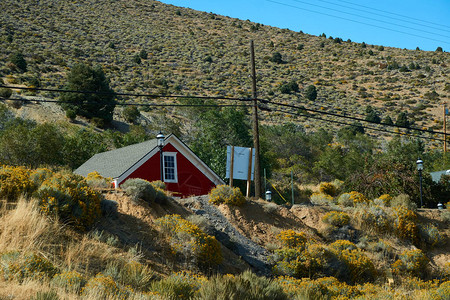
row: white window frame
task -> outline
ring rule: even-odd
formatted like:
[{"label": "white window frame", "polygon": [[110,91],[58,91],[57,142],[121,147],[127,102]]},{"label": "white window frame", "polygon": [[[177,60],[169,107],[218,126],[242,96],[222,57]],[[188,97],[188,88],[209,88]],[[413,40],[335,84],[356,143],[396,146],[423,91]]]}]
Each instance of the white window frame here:
[{"label": "white window frame", "polygon": [[[175,183],[179,182],[178,181],[177,170],[177,160],[176,156],[177,152],[163,152],[163,174],[164,182]],[[174,179],[166,179],[165,161],[165,157],[173,157],[174,159]]]}]

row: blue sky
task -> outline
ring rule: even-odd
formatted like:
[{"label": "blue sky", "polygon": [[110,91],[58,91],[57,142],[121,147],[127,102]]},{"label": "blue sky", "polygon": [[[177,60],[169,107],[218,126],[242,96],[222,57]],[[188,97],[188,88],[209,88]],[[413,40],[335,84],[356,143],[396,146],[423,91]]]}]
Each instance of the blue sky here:
[{"label": "blue sky", "polygon": [[218,14],[273,26],[316,35],[324,33],[328,36],[339,37],[345,40],[350,39],[356,42],[402,48],[413,49],[417,47],[423,50],[433,51],[439,46],[450,53],[450,0],[345,0],[212,0],[163,0],[162,2],[175,5]]}]

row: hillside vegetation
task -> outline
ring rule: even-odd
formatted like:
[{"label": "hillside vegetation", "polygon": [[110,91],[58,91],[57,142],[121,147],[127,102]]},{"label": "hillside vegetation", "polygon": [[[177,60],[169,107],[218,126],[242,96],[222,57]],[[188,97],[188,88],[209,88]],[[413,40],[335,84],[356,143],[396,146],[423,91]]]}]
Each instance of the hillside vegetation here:
[{"label": "hillside vegetation", "polygon": [[[203,107],[117,107],[101,116],[94,115],[89,102],[79,114],[77,106],[43,102],[38,100],[68,100],[87,97],[63,97],[57,92],[0,88],[0,130],[0,299],[399,299],[447,299],[450,292],[449,238],[450,176],[443,176],[439,183],[433,182],[428,172],[449,168],[450,155],[441,153],[442,136],[420,132],[431,140],[407,136],[418,132],[407,127],[441,130],[442,104],[449,95],[449,53],[440,51],[405,50],[348,41],[343,37],[316,36],[167,5],[152,0],[58,1],[21,1],[4,0],[0,2],[0,84],[34,88],[68,88],[68,77],[84,82],[70,72],[78,69],[89,75],[92,66],[106,91],[187,96],[183,98],[117,96],[117,103],[208,105]],[[256,44],[258,97],[301,107],[287,112],[261,110],[261,161],[274,202],[244,198],[239,190],[220,185],[211,197],[173,199],[161,182],[132,181],[113,191],[109,179],[92,172],[86,179],[70,172],[96,153],[148,140],[160,132],[177,134],[218,176],[225,177],[225,145],[252,146],[249,109],[217,106],[229,102],[194,98],[188,96],[210,96],[249,98],[251,90],[249,40]],[[362,127],[358,122],[348,126],[327,122],[341,119],[328,115],[325,122],[310,117],[302,107],[401,125],[391,130],[402,134],[396,137]],[[419,157],[424,160],[423,183],[423,209],[415,162]],[[447,209],[433,210],[440,201]],[[381,130],[387,126],[371,124]],[[263,102],[262,107],[275,107]]]},{"label": "hillside vegetation", "polygon": [[[251,92],[250,71],[249,41],[254,39],[257,59],[258,94],[260,98],[277,100],[332,112],[345,112],[355,115],[361,113],[361,107],[369,104],[377,110],[383,119],[389,116],[395,121],[399,112],[406,112],[418,128],[442,129],[442,108],[440,104],[450,94],[449,75],[449,54],[445,52],[430,52],[419,50],[405,50],[379,45],[370,45],[351,42],[344,37],[315,36],[222,16],[166,5],[156,1],[41,1],[37,2],[4,0],[1,4],[1,36],[0,71],[8,84],[62,88],[65,83],[64,73],[77,62],[100,64],[111,81],[111,86],[115,91],[136,93],[249,97]],[[263,113],[264,121],[270,123],[293,118],[280,112]],[[26,71],[11,63],[11,56],[21,53],[27,62]],[[305,97],[306,88],[311,85],[317,88],[317,100]],[[302,120],[307,127],[334,125],[307,119]],[[123,100],[148,102],[145,98],[124,98]],[[57,97],[57,93],[47,95]]]},{"label": "hillside vegetation", "polygon": [[[387,195],[371,200],[356,191],[333,196],[325,193],[332,190],[331,184],[323,184],[319,192],[310,197],[313,206],[298,205],[287,207],[260,200],[242,199],[234,204],[225,204],[228,187],[219,186],[222,196],[212,193],[211,198],[174,199],[167,195],[165,201],[133,196],[133,190],[116,191],[107,189],[108,180],[93,173],[86,179],[67,172],[2,166],[0,188],[3,199],[0,215],[0,297],[11,299],[318,299],[378,298],[403,299],[447,299],[449,291],[449,211],[417,210],[405,195],[393,198]],[[153,182],[151,186],[162,188],[161,183]],[[256,264],[259,259],[267,265]]]}]

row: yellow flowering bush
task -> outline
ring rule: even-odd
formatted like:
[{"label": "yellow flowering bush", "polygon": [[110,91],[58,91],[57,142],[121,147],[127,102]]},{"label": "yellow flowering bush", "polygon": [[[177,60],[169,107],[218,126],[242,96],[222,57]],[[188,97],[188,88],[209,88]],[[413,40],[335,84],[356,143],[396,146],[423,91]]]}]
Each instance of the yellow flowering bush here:
[{"label": "yellow flowering bush", "polygon": [[425,254],[419,248],[414,250],[407,250],[402,253],[399,258],[392,266],[394,273],[398,274],[402,274],[407,273],[414,276],[420,277],[425,275],[427,266],[429,261]]},{"label": "yellow flowering bush", "polygon": [[215,204],[215,205],[224,204],[239,206],[242,206],[246,202],[245,198],[238,187],[233,188],[227,185],[220,185],[210,191],[209,196],[209,202]]},{"label": "yellow flowering bush", "polygon": [[376,270],[371,260],[359,249],[357,249],[356,245],[348,241],[343,240],[339,240],[327,246],[319,244],[309,244],[306,249],[294,248],[283,248],[279,250],[275,250],[273,257],[274,264],[273,271],[275,275],[285,275],[300,278],[305,277],[334,276],[349,283],[372,281],[376,275]]},{"label": "yellow flowering bush", "polygon": [[284,276],[279,276],[275,280],[292,299],[350,299],[364,295],[358,287],[349,285],[340,281],[334,277],[324,277],[313,280],[308,278],[297,279],[295,278]]},{"label": "yellow flowering bush", "polygon": [[384,206],[389,207],[391,203],[392,197],[388,194],[384,194],[377,198],[379,199],[383,202]]},{"label": "yellow flowering bush", "polygon": [[333,212],[329,212],[322,217],[322,221],[327,224],[329,224],[337,227],[341,227],[349,224],[350,220],[350,216],[347,213],[335,211],[331,211]]},{"label": "yellow flowering bush", "polygon": [[200,265],[219,265],[223,260],[220,245],[214,237],[206,234],[196,225],[182,218],[178,215],[167,215],[156,220],[155,223],[168,238],[171,244],[173,253],[182,253],[183,248],[187,246],[190,252],[194,254],[197,260]]},{"label": "yellow flowering bush", "polygon": [[310,256],[308,251],[297,248],[284,248],[275,250],[272,259],[275,263],[272,270],[275,275],[284,275],[296,277],[298,278],[303,277],[308,277],[315,272],[316,268],[316,264]]},{"label": "yellow flowering bush", "polygon": [[41,255],[36,253],[30,253],[22,255],[16,251],[1,254],[2,272],[7,280],[15,279],[21,282],[26,279],[42,280],[52,278],[57,272],[57,270],[50,261]]},{"label": "yellow flowering bush", "polygon": [[394,220],[393,224],[394,228],[394,231],[398,237],[408,240],[417,245],[418,243],[418,235],[417,216],[415,212],[409,209],[404,206],[398,206],[394,208],[393,215]]},{"label": "yellow flowering bush", "polygon": [[95,221],[101,217],[101,212],[100,203],[102,199],[101,194],[88,187],[84,178],[78,175],[71,173],[55,173],[53,176],[44,181],[36,193],[39,200],[40,211],[46,215],[57,216],[64,222],[71,225],[80,230],[86,230],[93,225]]},{"label": "yellow flowering bush", "polygon": [[450,280],[450,262],[447,262],[442,269],[442,277],[446,279],[446,280]]},{"label": "yellow flowering bush", "polygon": [[333,251],[337,253],[338,253],[344,250],[352,250],[357,249],[356,245],[353,243],[347,240],[337,240],[329,245],[328,248]]},{"label": "yellow flowering bush", "polygon": [[20,195],[30,196],[35,191],[36,187],[34,183],[30,178],[31,171],[26,168],[21,166],[17,167],[5,166],[0,166],[0,198],[9,200],[14,201],[18,199]]},{"label": "yellow flowering bush", "polygon": [[44,181],[51,177],[53,174],[54,173],[50,170],[46,168],[39,168],[37,169],[32,171],[30,177],[30,178],[34,183],[36,187],[40,187]]},{"label": "yellow flowering bush", "polygon": [[83,289],[81,294],[85,297],[92,297],[96,299],[106,299],[110,297],[114,299],[127,299],[127,294],[123,292],[117,284],[112,277],[105,275],[99,272],[95,277],[91,278]]},{"label": "yellow flowering bush", "polygon": [[337,194],[337,189],[335,185],[329,182],[322,182],[321,184],[320,182],[319,189],[320,193],[328,195],[332,197],[336,196]]},{"label": "yellow flowering bush", "polygon": [[361,203],[369,203],[369,199],[364,196],[364,195],[360,193],[355,191],[351,191],[349,194],[350,196],[350,200],[353,201],[354,205]]},{"label": "yellow flowering bush", "polygon": [[374,265],[370,259],[365,255],[363,251],[359,249],[349,250],[346,249],[339,253],[340,254],[336,253],[341,260],[346,264],[350,272],[351,273],[346,275],[350,277],[350,282],[360,282],[373,281],[375,278],[377,273]]},{"label": "yellow flowering bush", "polygon": [[66,292],[80,293],[82,289],[86,283],[86,280],[83,275],[76,271],[65,271],[54,276],[51,282],[56,286],[63,288]]},{"label": "yellow flowering bush", "polygon": [[208,281],[206,277],[183,271],[171,275],[158,281],[152,283],[151,287],[151,291],[155,293],[157,296],[161,296],[162,299],[193,299],[202,285]]},{"label": "yellow flowering bush", "polygon": [[104,189],[108,188],[112,188],[112,178],[106,178],[102,176],[96,171],[89,173],[86,178],[87,185],[92,188]]},{"label": "yellow flowering bush", "polygon": [[304,233],[302,232],[298,233],[290,229],[289,230],[285,230],[280,232],[277,236],[277,238],[281,243],[282,247],[292,248],[296,248],[299,247],[303,249],[305,246],[307,239]]}]

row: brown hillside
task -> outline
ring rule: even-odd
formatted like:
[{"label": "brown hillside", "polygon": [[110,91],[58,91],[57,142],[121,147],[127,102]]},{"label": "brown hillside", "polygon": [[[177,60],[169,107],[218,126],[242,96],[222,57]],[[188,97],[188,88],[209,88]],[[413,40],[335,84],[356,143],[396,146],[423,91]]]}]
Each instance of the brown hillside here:
[{"label": "brown hillside", "polygon": [[[7,84],[39,85],[43,87],[63,87],[67,70],[77,62],[101,64],[116,91],[137,93],[250,97],[251,83],[249,79],[249,40],[255,40],[259,97],[337,113],[365,114],[361,108],[370,104],[380,111],[383,118],[389,116],[394,120],[399,112],[406,111],[418,126],[441,131],[442,105],[450,94],[449,75],[449,53],[400,49],[342,41],[337,37],[324,38],[236,19],[163,4],[157,1],[53,1],[47,0],[36,2],[4,0],[2,4],[0,49],[0,71]],[[20,74],[9,61],[9,56],[18,51],[22,52],[28,64],[28,71]],[[265,122],[296,121],[292,116],[276,111],[262,115]],[[314,84],[318,89],[318,97],[314,102],[301,97],[305,88]],[[280,93],[280,86],[291,81],[297,82],[301,91],[288,94]],[[321,122],[301,119],[307,129],[325,125]],[[273,53],[280,53],[282,60],[278,63],[272,61]],[[150,101],[142,98],[123,98],[124,101]],[[43,93],[50,97],[57,98],[57,93]]]}]

